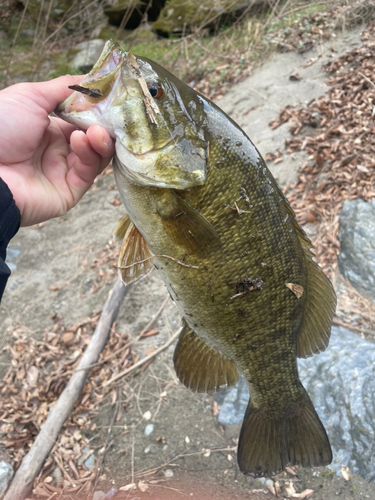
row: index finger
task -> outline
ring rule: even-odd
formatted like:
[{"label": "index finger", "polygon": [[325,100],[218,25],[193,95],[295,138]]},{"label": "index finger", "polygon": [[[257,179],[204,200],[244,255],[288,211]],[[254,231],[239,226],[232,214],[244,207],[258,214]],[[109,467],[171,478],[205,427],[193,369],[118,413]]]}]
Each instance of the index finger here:
[{"label": "index finger", "polygon": [[49,113],[53,112],[56,107],[69,96],[73,91],[67,87],[73,85],[80,84],[85,77],[85,75],[65,75],[49,81],[44,82],[30,83],[26,84],[29,86],[27,94],[35,102],[42,107]]}]

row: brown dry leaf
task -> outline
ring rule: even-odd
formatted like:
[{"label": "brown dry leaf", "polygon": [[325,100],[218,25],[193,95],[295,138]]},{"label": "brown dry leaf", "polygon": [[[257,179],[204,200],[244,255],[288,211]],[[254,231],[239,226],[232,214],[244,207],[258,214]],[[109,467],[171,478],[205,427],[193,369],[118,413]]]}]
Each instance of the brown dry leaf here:
[{"label": "brown dry leaf", "polygon": [[120,206],[122,202],[120,202],[122,201],[116,198],[114,198],[109,202],[114,206]]},{"label": "brown dry leaf", "polygon": [[302,297],[304,290],[302,286],[297,284],[289,283],[287,283],[286,286],[295,294],[298,299]]},{"label": "brown dry leaf", "polygon": [[298,473],[294,470],[293,466],[287,466],[286,468],[285,466],[285,471],[290,474],[294,476],[298,475],[296,474]]},{"label": "brown dry leaf", "polygon": [[284,486],[285,488],[286,493],[288,497],[293,497],[293,496],[296,492],[293,482],[286,482]]},{"label": "brown dry leaf", "polygon": [[61,286],[57,285],[51,285],[50,288],[51,291],[57,291],[61,289]]},{"label": "brown dry leaf", "polygon": [[136,483],[131,483],[129,484],[128,484],[119,488],[119,491],[126,491],[124,492],[129,491],[135,489],[136,489],[137,486]]},{"label": "brown dry leaf", "polygon": [[304,500],[311,497],[314,492],[315,491],[311,489],[307,489],[300,493],[296,493],[292,495],[293,498],[297,498],[301,500]]},{"label": "brown dry leaf", "polygon": [[341,473],[344,479],[344,480],[349,481],[351,476],[351,474],[350,470],[347,466],[343,465],[340,466]]},{"label": "brown dry leaf", "polygon": [[27,373],[27,381],[29,386],[32,387],[32,388],[36,386],[38,380],[39,372],[38,368],[34,366],[30,366]]},{"label": "brown dry leaf", "polygon": [[214,400],[212,403],[212,416],[214,417],[218,416],[220,411],[220,407],[218,403]]},{"label": "brown dry leaf", "polygon": [[63,332],[62,338],[62,342],[67,346],[71,346],[73,342],[74,338],[74,333],[69,331],[64,333]]},{"label": "brown dry leaf", "polygon": [[141,481],[139,481],[138,484],[138,489],[142,492],[146,492],[149,488],[149,487],[145,482]]}]

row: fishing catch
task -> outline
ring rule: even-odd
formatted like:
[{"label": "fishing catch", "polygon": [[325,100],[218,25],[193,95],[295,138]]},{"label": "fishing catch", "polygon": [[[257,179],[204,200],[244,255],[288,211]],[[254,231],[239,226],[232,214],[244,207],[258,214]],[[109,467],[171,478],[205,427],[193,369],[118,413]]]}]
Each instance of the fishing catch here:
[{"label": "fishing catch", "polygon": [[81,85],[73,87],[74,93],[56,109],[57,115],[82,129],[94,124],[102,125],[115,141],[114,175],[127,213],[119,222],[114,234],[122,241],[118,266],[120,275],[125,284],[138,280],[155,266],[187,323],[174,352],[174,365],[180,381],[193,391],[204,392],[218,391],[234,384],[242,372],[249,387],[250,399],[241,430],[238,447],[238,463],[242,472],[256,476],[273,476],[289,465],[322,466],[331,463],[332,453],[326,432],[298,376],[297,357],[307,357],[324,350],[328,345],[336,298],[331,284],[313,259],[311,242],[297,223],[293,212],[258,151],[241,128],[218,107],[154,62],[126,52],[113,42],[108,41],[97,63]]}]

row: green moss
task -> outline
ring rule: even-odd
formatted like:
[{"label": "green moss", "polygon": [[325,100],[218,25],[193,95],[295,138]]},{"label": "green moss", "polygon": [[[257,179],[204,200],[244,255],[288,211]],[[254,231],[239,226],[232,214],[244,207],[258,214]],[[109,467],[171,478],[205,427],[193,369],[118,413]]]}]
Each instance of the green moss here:
[{"label": "green moss", "polygon": [[[165,5],[160,14],[158,20],[154,22],[152,26],[154,30],[163,33],[171,34],[175,32],[192,31],[202,25],[212,27],[212,22],[216,25],[221,22],[224,25],[229,22],[228,11],[234,12],[236,6],[240,5],[242,1],[239,0],[237,5],[233,6],[233,1],[227,0],[217,0],[211,3],[205,2],[201,0],[169,0]],[[218,16],[221,11],[222,15]]]}]

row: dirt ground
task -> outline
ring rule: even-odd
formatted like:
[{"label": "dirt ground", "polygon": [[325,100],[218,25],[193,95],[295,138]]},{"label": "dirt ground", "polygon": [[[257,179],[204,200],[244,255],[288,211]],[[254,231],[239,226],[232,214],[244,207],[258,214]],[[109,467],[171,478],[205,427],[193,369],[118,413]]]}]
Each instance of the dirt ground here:
[{"label": "dirt ground", "polygon": [[[240,427],[222,428],[213,414],[214,395],[193,394],[181,385],[175,375],[172,362],[173,345],[158,356],[143,372],[117,383],[124,406],[121,417],[112,428],[111,446],[106,454],[102,477],[96,489],[106,492],[112,487],[117,488],[135,483],[135,488],[123,492],[122,498],[171,500],[189,497],[202,500],[217,499],[261,499],[272,496],[267,483],[242,475],[237,466],[235,449]],[[101,308],[116,277],[115,272],[107,269],[101,277],[98,268],[90,265],[107,250],[113,249],[112,230],[124,212],[122,206],[112,200],[119,199],[112,175],[103,175],[79,205],[65,216],[31,228],[21,229],[11,243],[13,272],[0,308],[0,348],[7,344],[13,328],[22,325],[34,339],[52,327],[57,314],[68,327]],[[263,154],[283,148],[288,131],[287,124],[272,132],[267,123],[286,105],[309,100],[325,92],[325,76],[320,69],[323,62],[360,43],[359,30],[338,35],[335,40],[304,54],[289,53],[276,55],[235,88],[219,102],[243,127]],[[295,477],[285,472],[279,476],[279,482],[292,481],[298,493],[311,488],[313,500],[375,498],[375,486],[354,475],[347,481],[333,474],[327,468],[310,470],[298,469]],[[133,286],[125,298],[116,326],[134,338],[154,315],[168,294],[158,274],[154,273]],[[142,357],[147,349],[160,347],[179,328],[181,319],[175,305],[169,300],[156,324],[160,334],[135,343],[135,350]],[[95,457],[103,446],[113,416],[114,408],[108,395],[99,408],[88,429],[82,430],[90,439],[90,447]],[[270,168],[282,186],[293,181],[298,168],[304,161],[298,154]],[[0,376],[4,375],[9,365],[8,350],[0,354]],[[298,82],[289,80],[289,76],[296,72],[303,78]],[[304,68],[303,66],[315,58],[316,62]]]}]

